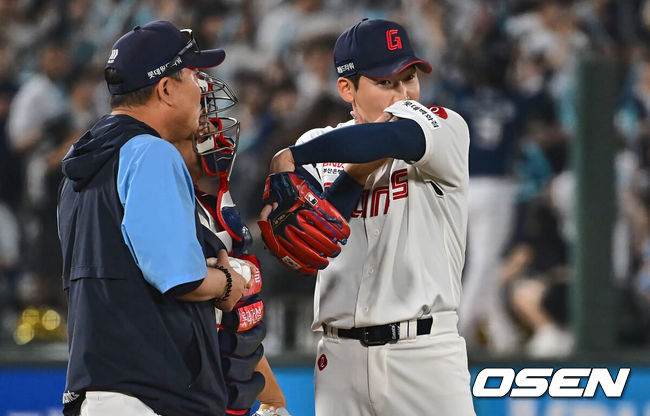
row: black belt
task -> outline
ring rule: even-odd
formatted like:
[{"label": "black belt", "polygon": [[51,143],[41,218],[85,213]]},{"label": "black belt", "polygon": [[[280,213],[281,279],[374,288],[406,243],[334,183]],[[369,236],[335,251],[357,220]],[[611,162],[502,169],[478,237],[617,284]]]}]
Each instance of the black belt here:
[{"label": "black belt", "polygon": [[[363,345],[368,346],[372,346],[383,345],[392,341],[396,341],[400,339],[400,322],[388,324],[348,329],[337,329],[338,337],[355,339],[360,340]],[[417,320],[417,335],[430,334],[432,323],[432,318],[426,318]],[[324,331],[327,333],[327,326],[323,324]]]}]

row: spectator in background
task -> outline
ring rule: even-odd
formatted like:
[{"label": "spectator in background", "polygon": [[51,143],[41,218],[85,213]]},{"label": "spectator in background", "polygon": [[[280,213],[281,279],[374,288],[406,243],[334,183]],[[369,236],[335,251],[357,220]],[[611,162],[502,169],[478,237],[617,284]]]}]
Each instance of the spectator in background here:
[{"label": "spectator in background", "polygon": [[[622,20],[630,18],[621,12],[621,8],[633,8],[632,4],[624,5],[620,2],[612,0],[589,0],[578,2],[575,7],[575,12],[582,26],[596,48],[612,58],[623,42],[629,41],[633,36],[634,22]],[[622,30],[618,30],[619,24]]]},{"label": "spectator in background", "polygon": [[640,158],[641,162],[644,166],[650,165],[650,50],[645,49],[639,58],[633,61],[628,76],[627,87],[623,92],[622,101],[617,116],[617,126],[623,137],[628,147],[636,150]]},{"label": "spectator in background", "polygon": [[[461,2],[447,2],[443,0],[401,0],[401,10],[404,16],[405,26],[419,29],[412,32],[412,42],[416,45],[416,49],[422,51],[422,58],[431,63],[434,73],[445,73],[449,68],[447,60],[449,56],[448,46],[452,43],[449,27],[451,22],[455,20],[451,10]],[[422,102],[427,104],[433,97],[433,92],[436,82],[436,77],[431,75],[421,80]]]},{"label": "spectator in background", "polygon": [[11,106],[8,124],[8,132],[11,146],[16,153],[26,155],[39,145],[44,132],[44,125],[50,120],[61,114],[65,106],[65,90],[61,82],[66,74],[68,67],[68,55],[65,45],[56,40],[46,45],[40,55],[40,65],[39,72],[30,77],[20,88]]},{"label": "spectator in background", "polygon": [[[253,0],[247,0],[243,2],[229,14],[228,18],[224,24],[224,33],[230,33],[228,51],[228,60],[224,63],[220,73],[225,80],[234,80],[237,73],[242,70],[247,71],[266,72],[272,68],[273,61],[267,52],[261,52],[256,47],[257,22],[256,17],[257,13],[264,15],[259,3]],[[268,2],[263,2],[263,5],[268,6]]]},{"label": "spectator in background", "polygon": [[[625,149],[617,158],[617,170],[624,172],[616,181],[622,188],[622,194],[619,199],[619,206],[628,226],[629,232],[629,241],[617,253],[619,258],[622,254],[629,254],[631,263],[637,268],[629,270],[627,275],[622,277],[628,285],[633,296],[634,313],[639,319],[640,328],[635,328],[637,341],[644,341],[650,338],[650,164],[650,51],[645,47],[634,57],[628,73],[628,78],[616,119],[618,131],[622,136]],[[626,247],[629,253],[622,253]],[[641,334],[641,338],[637,338]]]},{"label": "spectator in background", "polygon": [[290,59],[291,45],[297,42],[302,42],[318,34],[339,33],[358,19],[354,10],[341,13],[341,8],[333,11],[326,7],[327,2],[320,0],[289,0],[283,5],[274,9],[260,19],[256,37],[256,44],[258,51],[269,54],[271,58]]},{"label": "spectator in background", "polygon": [[10,145],[6,131],[7,120],[9,116],[9,111],[12,100],[18,89],[18,86],[11,71],[12,67],[13,57],[10,49],[5,39],[0,36],[0,201],[6,201],[15,208],[20,200],[23,188],[20,172],[21,167],[18,159],[14,156],[13,151]]},{"label": "spectator in background", "polygon": [[158,19],[176,22],[178,24],[185,26],[189,24],[190,13],[191,9],[184,7],[183,0],[167,0],[163,1],[153,0],[142,0],[133,2],[130,26],[141,25],[153,20]]},{"label": "spectator in background", "polygon": [[[263,189],[265,179],[264,174],[270,160],[277,149],[273,147],[279,142],[284,143],[296,134],[295,129],[297,121],[294,112],[298,98],[295,82],[287,78],[274,86],[260,79],[260,86],[265,89],[255,98],[255,102],[266,96],[265,102],[261,106],[257,118],[259,125],[253,136],[249,140],[249,146],[244,148],[239,163],[235,166],[237,182],[236,188],[241,192],[240,200],[245,201],[243,214],[246,219],[253,220],[262,205],[259,196]],[[257,229],[252,223],[250,229]]]},{"label": "spectator in background", "polygon": [[204,0],[199,2],[193,15],[193,20],[192,27],[196,28],[194,34],[199,44],[208,48],[212,48],[218,46],[218,40],[221,36],[224,18],[230,11],[229,7],[224,2],[217,0],[204,1]]},{"label": "spectator in background", "polygon": [[18,268],[19,264],[19,249],[21,241],[20,231],[16,217],[8,205],[0,199],[0,306],[0,340],[9,336],[14,328],[19,308],[16,289]]},{"label": "spectator in background", "polygon": [[331,35],[323,34],[317,35],[306,40],[300,45],[301,57],[301,70],[298,75],[296,81],[299,97],[297,117],[302,117],[309,109],[317,98],[323,95],[333,96],[331,92],[336,90],[336,80],[331,69],[331,63],[333,59],[333,55],[332,51],[336,40],[336,35]]},{"label": "spectator in background", "polygon": [[18,307],[16,287],[19,267],[19,249],[21,242],[21,234],[19,224],[12,208],[17,208],[22,192],[22,184],[19,160],[14,155],[9,145],[6,130],[6,123],[11,102],[18,88],[11,71],[12,54],[4,37],[0,34],[0,306],[0,338],[8,337],[14,329]]},{"label": "spectator in background", "polygon": [[239,99],[242,104],[233,108],[234,117],[240,120],[242,133],[240,137],[239,148],[242,151],[255,144],[263,125],[269,98],[269,86],[260,72],[243,70],[238,72],[235,78],[235,83],[238,93]]},{"label": "spectator in background", "polygon": [[565,243],[560,235],[555,215],[547,200],[539,199],[528,204],[522,226],[517,232],[513,245],[504,262],[500,278],[501,282],[510,286],[510,303],[518,320],[531,335],[524,352],[535,358],[563,357],[570,353],[573,345],[573,337],[567,329],[568,321],[568,291],[567,287],[568,269]]},{"label": "spectator in background", "polygon": [[[124,31],[133,26],[131,19],[140,1],[101,2],[84,0],[73,0],[68,2],[68,12],[61,19],[64,33],[69,44],[73,61],[77,64],[82,64],[86,67],[90,64],[100,70],[105,63],[105,57],[115,39],[121,35]],[[104,98],[108,101],[108,97]]]},{"label": "spectator in background", "polygon": [[590,46],[589,38],[581,30],[572,2],[561,0],[541,0],[535,10],[521,15],[508,18],[505,23],[506,32],[516,41],[522,53],[527,55],[544,57],[542,61],[545,67],[545,71],[549,76],[549,91],[557,103],[563,124],[567,129],[572,129],[575,124],[575,115],[573,109],[573,84],[575,67],[577,63],[578,56]]},{"label": "spectator in background", "polygon": [[287,3],[276,8],[261,18],[257,32],[256,41],[257,49],[269,54],[274,57],[280,57],[287,53],[291,40],[295,39],[298,26],[308,24],[309,21],[318,17],[318,12],[321,8],[322,0],[289,0]]},{"label": "spectator in background", "polygon": [[19,89],[10,106],[7,124],[7,131],[11,148],[14,154],[19,157],[22,164],[25,181],[25,192],[21,201],[19,219],[23,229],[26,247],[30,249],[23,251],[23,268],[27,273],[21,275],[19,287],[27,290],[20,290],[20,301],[23,305],[53,303],[61,307],[63,299],[60,293],[57,275],[60,265],[57,256],[50,255],[52,244],[38,256],[35,247],[47,239],[52,239],[56,243],[56,228],[48,227],[49,233],[44,229],[44,222],[51,223],[56,220],[52,204],[48,212],[43,211],[47,206],[47,199],[56,200],[56,188],[47,189],[48,153],[58,145],[62,116],[66,109],[66,90],[64,79],[69,67],[66,46],[56,39],[44,46],[40,56],[40,71],[29,78]]},{"label": "spectator in background", "polygon": [[77,138],[93,125],[101,114],[94,108],[93,101],[94,88],[100,78],[94,73],[73,70],[67,82],[68,99],[63,113],[47,122],[43,139],[51,145],[48,151],[42,155],[44,170],[39,186],[43,191],[38,203],[27,207],[25,211],[30,213],[31,220],[39,232],[35,235],[29,234],[27,243],[30,248],[24,255],[24,266],[27,272],[31,273],[39,287],[38,293],[48,295],[31,301],[46,304],[61,312],[65,309],[65,300],[61,290],[59,276],[62,265],[60,257],[48,255],[58,243],[56,210],[57,200],[56,195],[62,178],[61,161]]},{"label": "spectator in background", "polygon": [[459,331],[466,339],[470,349],[479,347],[479,329],[483,327],[487,335],[488,349],[498,353],[507,353],[512,351],[518,343],[515,330],[505,309],[501,286],[498,280],[498,268],[512,229],[517,184],[513,174],[513,164],[518,152],[518,147],[526,114],[525,99],[510,88],[506,78],[510,65],[512,49],[506,38],[495,28],[474,43],[470,43],[464,54],[463,74],[467,82],[448,82],[437,103],[454,108],[466,119],[470,130],[469,165],[470,182],[468,197],[468,254],[464,275],[464,289],[459,312]]}]

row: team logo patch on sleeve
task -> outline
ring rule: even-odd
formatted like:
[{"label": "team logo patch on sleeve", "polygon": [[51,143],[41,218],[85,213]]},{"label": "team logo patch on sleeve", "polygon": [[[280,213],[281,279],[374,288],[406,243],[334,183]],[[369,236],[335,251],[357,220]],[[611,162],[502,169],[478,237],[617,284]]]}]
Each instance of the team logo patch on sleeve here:
[{"label": "team logo patch on sleeve", "polygon": [[428,106],[427,108],[433,113],[439,117],[443,119],[447,119],[448,116],[444,108],[443,107],[435,106]]}]

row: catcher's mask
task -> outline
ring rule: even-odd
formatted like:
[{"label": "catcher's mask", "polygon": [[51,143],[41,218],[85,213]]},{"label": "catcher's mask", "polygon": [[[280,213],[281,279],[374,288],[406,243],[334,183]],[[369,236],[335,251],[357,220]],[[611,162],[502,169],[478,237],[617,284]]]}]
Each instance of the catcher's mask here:
[{"label": "catcher's mask", "polygon": [[250,233],[240,216],[229,192],[229,180],[237,150],[240,130],[240,122],[234,118],[219,116],[222,112],[237,104],[237,98],[230,88],[221,80],[199,71],[197,77],[201,92],[202,112],[199,123],[199,132],[195,135],[193,140],[194,150],[200,157],[203,170],[209,175],[218,178],[218,188],[212,195],[216,200],[209,210],[211,214],[228,234],[232,240],[231,245],[234,254],[241,254],[252,241]]},{"label": "catcher's mask", "polygon": [[219,114],[237,104],[237,98],[230,88],[221,80],[199,71],[197,75],[201,93],[202,112],[199,123],[199,133],[195,135],[193,142],[195,152],[200,156],[203,169],[208,174],[212,176],[225,176],[226,181],[229,178],[237,151],[240,129],[240,123],[236,118],[219,116]]}]

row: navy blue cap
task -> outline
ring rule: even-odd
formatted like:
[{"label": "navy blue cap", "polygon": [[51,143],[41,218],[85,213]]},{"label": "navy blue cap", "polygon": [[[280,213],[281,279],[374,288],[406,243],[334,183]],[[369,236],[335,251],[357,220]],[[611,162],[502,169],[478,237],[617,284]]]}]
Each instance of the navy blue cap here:
[{"label": "navy blue cap", "polygon": [[426,73],[430,73],[432,69],[431,65],[415,55],[405,29],[397,23],[382,19],[370,19],[366,18],[345,31],[337,40],[334,49],[334,60],[337,76],[346,77],[359,74],[373,78],[388,78],[410,66],[415,65]]},{"label": "navy blue cap", "polygon": [[137,26],[117,40],[113,47],[105,68],[112,68],[117,70],[117,83],[107,83],[111,94],[124,94],[154,84],[162,78],[170,75],[186,67],[195,68],[210,68],[218,65],[225,59],[225,51],[218,49],[200,51],[194,39],[189,30],[181,31],[168,21],[154,21],[141,26]]}]

